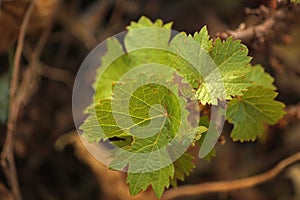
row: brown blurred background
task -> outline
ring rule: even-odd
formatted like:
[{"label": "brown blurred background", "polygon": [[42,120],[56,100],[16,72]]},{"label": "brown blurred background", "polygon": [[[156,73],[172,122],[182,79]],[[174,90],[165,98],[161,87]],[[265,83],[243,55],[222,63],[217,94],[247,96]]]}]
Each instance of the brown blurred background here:
[{"label": "brown blurred background", "polygon": [[[130,21],[135,20],[144,15],[152,19],[162,18],[164,22],[174,21],[174,30],[192,33],[207,25],[210,34],[214,37],[217,33],[236,28],[244,21],[247,26],[259,24],[265,18],[258,15],[246,15],[245,7],[257,8],[261,5],[270,6],[269,1],[258,0],[252,1],[226,0],[94,0],[36,0],[27,29],[20,61],[20,79],[26,77],[26,72],[36,73],[29,82],[20,82],[34,85],[30,87],[24,87],[27,91],[17,91],[28,96],[18,116],[14,151],[19,183],[24,200],[63,200],[128,199],[120,197],[113,193],[119,191],[117,181],[125,184],[125,175],[116,174],[112,175],[82,150],[77,140],[72,115],[72,86],[77,72],[83,60],[92,48],[108,37],[125,30]],[[300,150],[300,113],[297,105],[300,99],[300,25],[296,14],[292,19],[286,21],[285,31],[277,32],[267,41],[262,41],[258,44],[252,41],[245,41],[250,49],[250,55],[254,57],[253,63],[262,63],[268,72],[273,75],[280,94],[278,98],[294,109],[294,115],[290,114],[276,125],[271,127],[266,127],[266,135],[255,143],[244,143],[232,142],[228,136],[231,126],[227,124],[224,129],[225,144],[217,144],[217,157],[208,162],[204,161],[196,161],[197,167],[189,178],[179,184],[191,184],[216,180],[226,180],[249,176],[269,169],[282,158]],[[9,83],[21,25],[31,0],[0,0],[0,149],[5,145]],[[212,194],[188,199],[219,200],[295,200],[300,199],[300,164],[291,167],[270,182],[248,189],[228,193]],[[12,199],[9,189],[10,187],[4,172],[0,170],[0,200]],[[44,33],[44,43],[39,40]],[[40,44],[42,49],[36,53]],[[34,57],[35,53],[39,54],[38,58]]]}]

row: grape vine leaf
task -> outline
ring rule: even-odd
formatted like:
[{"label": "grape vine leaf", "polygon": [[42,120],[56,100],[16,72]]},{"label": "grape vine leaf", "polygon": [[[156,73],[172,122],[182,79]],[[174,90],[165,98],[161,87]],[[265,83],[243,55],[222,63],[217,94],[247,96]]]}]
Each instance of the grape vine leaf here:
[{"label": "grape vine leaf", "polygon": [[[83,124],[79,127],[82,131],[83,129],[83,134],[82,136],[86,138],[90,143],[95,142],[97,143],[102,140],[104,141],[108,139],[104,133],[103,133],[102,129],[99,124],[99,122],[97,118],[96,113],[94,109],[94,105],[92,105],[87,108],[86,108],[84,112],[87,114],[88,114],[88,116],[85,120]],[[100,104],[104,102],[99,102]]]},{"label": "grape vine leaf", "polygon": [[226,41],[222,41],[218,38],[209,53],[216,66],[205,78],[204,76],[202,82],[196,93],[196,95],[199,100],[203,105],[210,104],[217,105],[219,99],[224,100],[228,100],[232,99],[232,96],[240,95],[252,84],[245,77],[249,70],[248,66],[251,58],[247,56],[248,50],[246,46],[242,44],[238,40],[234,41],[232,37],[229,37]]},{"label": "grape vine leaf", "polygon": [[163,168],[159,170],[151,172],[139,173],[128,173],[127,179],[127,183],[129,183],[130,194],[132,195],[136,195],[142,191],[146,190],[147,189],[149,185],[151,185],[153,190],[155,193],[157,197],[161,197],[166,186],[166,188],[168,188],[170,184],[170,180],[174,175],[174,168],[173,164]]},{"label": "grape vine leaf", "polygon": [[[98,68],[97,73],[96,79],[93,85],[93,87],[96,91],[94,99],[95,102],[100,99],[109,98],[111,97],[113,84],[114,82],[118,81],[119,78],[130,69],[130,66],[128,66],[128,57],[122,55],[126,54],[125,53],[122,46],[119,41],[115,38],[110,38],[106,40],[107,48],[106,54],[101,58],[101,67]],[[117,66],[119,67],[114,67]],[[100,79],[101,76],[101,81]]]},{"label": "grape vine leaf", "polygon": [[170,180],[170,184],[174,187],[177,187],[178,185],[177,180],[185,181],[184,180],[185,177],[190,175],[190,174],[196,166],[195,165],[193,162],[193,156],[188,153],[184,153],[179,159],[174,162],[174,166],[176,170],[175,169],[174,177]]},{"label": "grape vine leaf", "polygon": [[153,48],[162,49],[166,49],[168,45],[171,34],[171,31],[172,23],[163,24],[162,20],[159,19],[154,22],[153,22],[149,19],[143,16],[142,16],[136,24],[136,22],[132,22],[130,26],[127,27],[128,32],[125,39],[125,44],[127,52],[133,51],[138,49]]},{"label": "grape vine leaf", "polygon": [[127,30],[132,30],[141,28],[158,27],[163,27],[169,29],[171,29],[173,23],[171,22],[164,24],[163,25],[163,21],[160,19],[158,19],[154,22],[153,22],[148,18],[144,16],[140,16],[142,17],[136,22],[132,21],[128,27],[127,25]]},{"label": "grape vine leaf", "polygon": [[[104,99],[95,105],[96,111],[97,119],[101,129],[97,136],[103,138],[117,138],[132,137],[128,141],[128,147],[117,150],[115,155],[116,159],[111,162],[110,169],[122,170],[128,166],[128,172],[127,181],[130,186],[130,193],[134,195],[144,190],[151,185],[156,195],[160,197],[165,188],[169,187],[171,179],[175,183],[176,176],[173,162],[169,156],[168,151],[162,148],[167,146],[174,137],[181,123],[186,123],[188,113],[186,109],[181,109],[186,100],[182,98],[174,96],[179,91],[177,86],[170,83],[167,88],[152,83],[156,81],[155,77],[151,73],[154,67],[146,69],[144,69],[143,73],[139,72],[136,76],[133,71],[138,69],[137,67],[132,71],[133,75],[115,84],[112,96],[112,99]],[[161,75],[160,79],[167,82],[174,72],[168,68],[160,68]],[[179,168],[176,174],[182,178],[182,174],[188,174],[193,167],[193,162],[188,162],[183,169]],[[134,137],[141,132],[149,136],[154,130],[156,134],[150,137]],[[151,129],[147,125],[152,122],[157,125],[153,127],[162,127],[157,130]],[[125,106],[124,102],[129,92],[129,105]],[[151,112],[152,106],[160,104],[162,108],[158,107]],[[124,106],[129,108],[129,114],[124,110]],[[181,161],[184,157],[177,159],[177,163]],[[135,85],[144,85],[136,89]],[[141,156],[138,154],[144,154],[147,156]],[[119,119],[118,122],[113,119]],[[171,87],[172,91],[168,91]],[[181,105],[178,101],[181,101]]]},{"label": "grape vine leaf", "polygon": [[234,127],[231,133],[231,137],[235,140],[244,141],[254,141],[258,137],[262,135],[264,130],[264,123],[275,124],[285,113],[283,110],[284,104],[273,99],[277,96],[277,93],[271,89],[260,86],[252,86],[241,96],[237,97],[233,99],[228,103],[228,107],[226,117],[228,121],[234,125]]},{"label": "grape vine leaf", "polygon": [[212,39],[210,39],[207,28],[205,25],[199,32],[195,32],[193,38],[194,38],[196,42],[197,41],[200,46],[208,52],[212,49],[213,45],[212,43]]},{"label": "grape vine leaf", "polygon": [[273,85],[274,79],[274,78],[264,71],[264,68],[260,65],[254,65],[254,66],[249,69],[251,69],[246,75],[246,79],[250,80],[254,86],[259,85],[264,87],[267,88],[275,90],[277,88]]}]

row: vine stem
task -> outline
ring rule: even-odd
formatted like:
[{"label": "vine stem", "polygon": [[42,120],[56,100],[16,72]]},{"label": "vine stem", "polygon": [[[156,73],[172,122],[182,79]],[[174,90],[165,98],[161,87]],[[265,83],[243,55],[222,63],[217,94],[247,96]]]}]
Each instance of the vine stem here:
[{"label": "vine stem", "polygon": [[197,196],[207,193],[220,192],[227,192],[235,190],[249,188],[268,181],[274,178],[286,168],[291,165],[295,163],[300,161],[300,151],[286,158],[281,161],[273,168],[268,171],[251,177],[233,180],[225,181],[219,181],[213,182],[203,183],[192,185],[188,185],[168,190],[163,194],[162,200],[168,200],[180,197]]},{"label": "vine stem", "polygon": [[14,148],[14,143],[16,128],[16,124],[19,111],[19,107],[15,104],[17,100],[17,92],[19,80],[20,63],[22,51],[24,44],[24,40],[31,15],[34,9],[35,1],[36,0],[32,0],[29,5],[27,9],[19,31],[18,40],[13,66],[13,70],[10,88],[9,113],[7,125],[7,133],[5,141],[1,155],[1,166],[2,166],[8,182],[10,186],[15,200],[21,200],[22,197],[19,186],[13,152]]}]

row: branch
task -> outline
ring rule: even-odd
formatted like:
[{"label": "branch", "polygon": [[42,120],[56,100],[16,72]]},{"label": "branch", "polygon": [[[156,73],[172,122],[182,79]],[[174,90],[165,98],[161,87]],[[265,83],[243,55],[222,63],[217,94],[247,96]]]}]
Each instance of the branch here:
[{"label": "branch", "polygon": [[39,65],[38,69],[38,73],[43,76],[51,80],[58,81],[64,83],[68,88],[72,90],[73,88],[74,80],[74,76],[69,72],[60,68],[58,68],[52,67],[44,63],[40,62],[37,64]]},{"label": "branch", "polygon": [[24,18],[20,27],[20,30],[18,38],[18,42],[14,59],[13,73],[12,76],[10,92],[10,100],[9,104],[10,110],[7,126],[7,133],[6,138],[3,149],[1,155],[1,164],[9,184],[12,190],[13,195],[15,200],[21,200],[22,198],[20,191],[15,164],[13,151],[14,149],[14,141],[16,129],[16,123],[18,115],[18,108],[15,107],[17,89],[19,81],[20,61],[26,32],[33,9],[35,4],[35,0],[32,0],[25,14]]},{"label": "branch", "polygon": [[178,188],[168,190],[163,194],[162,200],[167,200],[176,198],[181,197],[194,196],[198,196],[206,193],[221,192],[227,192],[235,190],[249,188],[268,181],[274,178],[286,168],[291,165],[295,163],[300,161],[300,151],[287,158],[278,163],[275,167],[268,171],[251,177],[240,179],[228,181],[222,181],[203,183],[198,184],[194,185],[190,185],[182,186]]},{"label": "branch", "polygon": [[37,67],[38,59],[44,46],[46,42],[53,24],[53,12],[51,17],[50,17],[47,25],[40,37],[37,44],[30,61],[29,60],[29,65],[24,74],[21,84],[19,84],[19,76],[21,57],[22,52],[24,44],[24,40],[26,32],[30,19],[32,13],[35,6],[35,0],[32,0],[29,5],[27,9],[22,23],[20,27],[20,30],[17,47],[14,59],[13,71],[10,89],[10,95],[9,116],[7,126],[7,134],[3,149],[1,155],[1,164],[3,168],[4,172],[12,191],[15,200],[21,200],[22,198],[19,186],[13,152],[14,151],[14,147],[17,124],[17,120],[20,111],[29,100],[31,96],[34,92],[37,87],[37,82],[38,78]]},{"label": "branch", "polygon": [[[272,12],[267,8],[265,6],[261,6],[260,8],[252,10],[247,8],[246,13],[249,14],[255,14],[260,16],[264,16],[265,20],[263,21],[259,24],[247,27],[243,22],[238,29],[234,30],[227,30],[226,32],[218,33],[217,36],[221,37],[219,38],[225,39],[231,36],[236,39],[242,40],[243,42],[256,41],[262,43],[268,40],[274,36],[276,32],[278,32],[283,29],[284,29],[285,26],[281,25],[286,23],[286,22],[288,18],[287,10],[285,8],[279,9],[273,12]],[[285,22],[285,23],[280,24],[282,23],[280,22]]]}]

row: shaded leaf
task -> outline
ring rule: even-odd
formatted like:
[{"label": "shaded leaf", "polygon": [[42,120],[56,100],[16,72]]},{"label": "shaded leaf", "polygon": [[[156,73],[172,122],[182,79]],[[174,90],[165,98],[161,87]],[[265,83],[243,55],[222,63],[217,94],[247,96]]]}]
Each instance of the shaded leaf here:
[{"label": "shaded leaf", "polygon": [[284,104],[273,99],[278,95],[272,89],[264,88],[260,86],[250,86],[242,97],[237,97],[231,100],[228,104],[227,114],[226,117],[228,121],[234,125],[234,127],[231,133],[231,137],[235,140],[244,141],[254,141],[258,137],[262,135],[264,130],[263,123],[274,124],[286,113],[283,110]]}]

